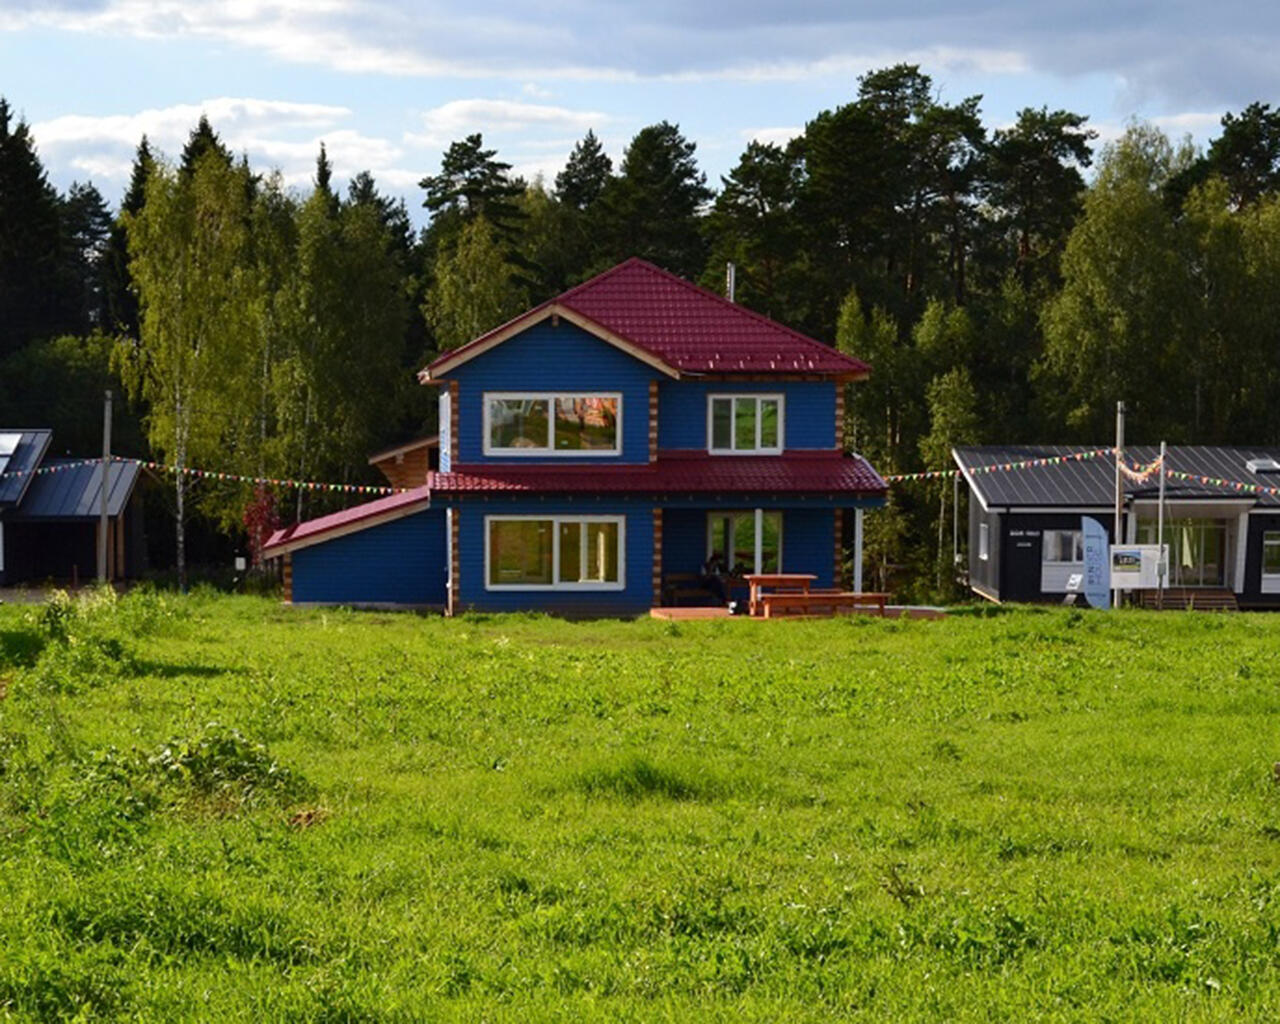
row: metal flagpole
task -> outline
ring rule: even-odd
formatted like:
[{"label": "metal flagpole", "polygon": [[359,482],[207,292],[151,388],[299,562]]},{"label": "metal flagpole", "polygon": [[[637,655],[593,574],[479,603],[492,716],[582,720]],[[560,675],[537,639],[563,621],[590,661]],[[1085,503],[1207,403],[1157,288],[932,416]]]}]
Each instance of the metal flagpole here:
[{"label": "metal flagpole", "polygon": [[1160,450],[1160,473],[1158,507],[1158,527],[1157,542],[1160,547],[1160,551],[1157,569],[1158,585],[1157,608],[1163,610],[1163,597],[1168,561],[1168,552],[1164,536],[1165,495],[1167,477],[1166,468],[1167,443],[1162,440]]},{"label": "metal flagpole", "polygon": [[100,510],[98,536],[97,567],[97,576],[99,584],[106,582],[109,569],[108,557],[109,543],[109,472],[111,457],[111,421],[112,391],[107,389],[104,396],[103,449],[100,480]]},{"label": "metal flagpole", "polygon": [[[1123,493],[1121,467],[1123,456],[1125,403],[1118,400],[1116,416],[1115,467],[1115,499],[1113,545],[1123,544],[1121,530]],[[1113,588],[1112,600],[1114,608],[1120,605],[1120,590]],[[1111,562],[1110,552],[1108,552],[1108,576],[1110,576]]]}]

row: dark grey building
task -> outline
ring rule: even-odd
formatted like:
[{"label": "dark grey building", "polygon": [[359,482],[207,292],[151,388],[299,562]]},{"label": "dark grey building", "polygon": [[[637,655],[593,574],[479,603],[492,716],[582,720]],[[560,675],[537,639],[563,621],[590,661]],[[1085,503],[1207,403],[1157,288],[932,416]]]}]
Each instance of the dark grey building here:
[{"label": "dark grey building", "polygon": [[[961,446],[952,453],[969,491],[968,584],[975,593],[994,601],[1061,602],[1072,576],[1083,572],[1082,517],[1089,516],[1101,523],[1114,543],[1115,458],[1107,449],[1078,446]],[[1249,488],[1280,489],[1280,448],[1169,446],[1165,471],[1195,478],[1166,477],[1164,542],[1169,545],[1168,589],[1187,595],[1232,595],[1239,607],[1280,608],[1280,496]],[[1122,476],[1121,544],[1157,544],[1159,473],[1151,473],[1144,481]],[[1132,446],[1124,451],[1128,465],[1151,465],[1159,456],[1158,446]],[[1018,464],[1065,457],[1066,461],[1017,469]]]},{"label": "dark grey building", "polygon": [[[92,581],[96,576],[99,517],[104,474],[100,462],[47,458],[52,433],[44,429],[0,429],[0,585],[32,581]],[[131,462],[113,462],[106,473],[108,524],[108,578],[116,579],[134,576],[141,570],[145,554],[142,513],[138,491],[139,465]]]}]

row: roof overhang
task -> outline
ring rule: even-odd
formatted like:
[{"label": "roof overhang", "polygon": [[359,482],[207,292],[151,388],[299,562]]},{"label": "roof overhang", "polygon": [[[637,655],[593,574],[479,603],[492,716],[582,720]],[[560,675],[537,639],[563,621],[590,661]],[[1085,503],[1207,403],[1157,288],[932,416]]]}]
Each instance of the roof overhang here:
[{"label": "roof overhang", "polygon": [[369,465],[375,465],[390,458],[408,453],[423,447],[430,448],[439,446],[439,439],[436,434],[429,437],[419,438],[379,450],[370,455],[367,460]]},{"label": "roof overhang", "polygon": [[492,332],[439,358],[418,374],[419,383],[434,383],[459,366],[487,352],[520,333],[548,319],[561,318],[644,363],[661,373],[674,379],[681,377],[680,371],[652,353],[559,302],[554,302],[534,309]]}]

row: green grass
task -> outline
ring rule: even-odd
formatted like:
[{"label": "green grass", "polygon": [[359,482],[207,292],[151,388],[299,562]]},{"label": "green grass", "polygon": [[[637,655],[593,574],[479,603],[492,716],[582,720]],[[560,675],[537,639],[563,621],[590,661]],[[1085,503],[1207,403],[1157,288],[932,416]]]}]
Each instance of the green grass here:
[{"label": "green grass", "polygon": [[565,622],[526,616],[441,618],[283,609],[268,600],[140,595],[31,609],[0,607],[0,1017],[236,1020],[1256,1020],[1280,1020],[1280,785],[1280,616],[1019,611],[927,622]]}]

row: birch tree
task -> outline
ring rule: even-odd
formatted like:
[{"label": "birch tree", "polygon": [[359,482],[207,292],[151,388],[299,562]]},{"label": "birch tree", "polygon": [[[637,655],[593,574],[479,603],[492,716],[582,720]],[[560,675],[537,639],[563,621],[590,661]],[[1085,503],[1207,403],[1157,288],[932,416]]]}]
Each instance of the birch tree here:
[{"label": "birch tree", "polygon": [[189,480],[186,471],[194,460],[219,461],[235,404],[226,400],[233,390],[237,368],[245,362],[253,286],[249,245],[249,185],[247,169],[231,165],[214,151],[198,158],[187,175],[157,161],[146,185],[146,202],[138,213],[123,216],[129,242],[130,272],[138,290],[140,309],[139,340],[124,339],[117,351],[117,362],[131,396],[146,401],[148,439],[153,449],[172,465],[174,472],[177,567],[180,585],[187,585],[186,536]]}]

